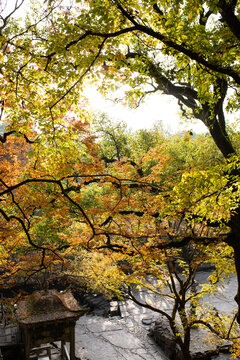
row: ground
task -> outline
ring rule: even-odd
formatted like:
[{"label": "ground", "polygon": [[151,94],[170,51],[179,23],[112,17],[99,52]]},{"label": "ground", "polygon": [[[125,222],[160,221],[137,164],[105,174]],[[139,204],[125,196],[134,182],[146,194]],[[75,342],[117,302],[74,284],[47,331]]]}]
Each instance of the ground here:
[{"label": "ground", "polygon": [[[76,327],[76,356],[83,360],[167,360],[161,350],[155,343],[153,339],[149,337],[148,332],[149,329],[157,318],[158,314],[154,313],[150,310],[138,306],[131,301],[120,301],[121,316],[107,317],[88,315],[81,317],[78,321]],[[208,302],[212,304],[222,311],[232,311],[235,305],[233,300],[236,287],[236,281],[235,277],[231,277],[228,283],[227,281],[223,288],[219,289],[222,294],[212,298],[208,298]],[[228,360],[232,359],[229,354],[221,354],[212,358],[215,360]],[[203,271],[198,273],[197,279],[199,283],[205,280],[207,272]],[[163,299],[160,298],[161,306],[167,309],[168,305]],[[148,295],[144,291],[139,295],[143,299]],[[197,337],[195,346],[199,346]]]}]

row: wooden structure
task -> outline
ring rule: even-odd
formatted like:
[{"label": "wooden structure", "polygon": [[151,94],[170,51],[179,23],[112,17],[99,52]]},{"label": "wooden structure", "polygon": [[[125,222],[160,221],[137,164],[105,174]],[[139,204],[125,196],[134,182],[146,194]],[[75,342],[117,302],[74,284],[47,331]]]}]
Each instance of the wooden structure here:
[{"label": "wooden structure", "polygon": [[[30,360],[30,353],[32,349],[38,347],[42,344],[46,344],[56,341],[61,341],[62,359],[66,341],[70,343],[70,360],[75,360],[75,326],[77,319],[85,313],[87,309],[80,308],[76,300],[70,292],[64,293],[60,293],[55,290],[50,290],[47,292],[36,292],[31,295],[25,297],[17,306],[17,320],[24,334],[25,354],[26,360]],[[50,354],[47,358],[51,358]]]}]

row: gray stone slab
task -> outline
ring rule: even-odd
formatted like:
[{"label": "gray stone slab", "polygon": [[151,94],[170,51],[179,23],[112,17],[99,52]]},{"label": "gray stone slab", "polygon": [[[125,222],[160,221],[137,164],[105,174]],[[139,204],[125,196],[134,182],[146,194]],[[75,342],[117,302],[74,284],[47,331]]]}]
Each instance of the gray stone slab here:
[{"label": "gray stone slab", "polygon": [[102,334],[103,337],[114,346],[121,348],[128,349],[134,349],[141,348],[142,346],[142,344],[140,340],[135,336],[123,330],[119,330],[121,331],[113,332],[107,332]]},{"label": "gray stone slab", "polygon": [[213,355],[212,360],[233,360],[235,359],[228,354],[220,354],[216,356],[214,356]]},{"label": "gray stone slab", "polygon": [[119,360],[121,359],[118,354],[118,353],[114,347],[108,342],[101,338],[96,337],[92,334],[86,334],[81,336],[81,337],[82,338],[76,339],[76,345],[75,352],[76,356],[81,358],[81,360]]},{"label": "gray stone slab", "polygon": [[148,351],[146,350],[148,349],[142,348],[141,349],[137,349],[136,352],[138,355],[145,359],[149,359],[147,358],[151,357]]},{"label": "gray stone slab", "polygon": [[[211,296],[208,296],[204,298],[204,302],[206,302],[215,307],[220,311],[228,313],[236,310],[237,309],[237,305],[235,301],[234,302],[234,298],[237,292],[237,281],[236,276],[230,274],[229,278],[224,281],[218,288],[218,292]],[[196,280],[197,280],[199,284],[208,282],[207,281],[207,277],[211,274],[207,271],[201,271],[197,273]]]},{"label": "gray stone slab", "polygon": [[136,324],[136,322],[134,318],[130,316],[126,316],[125,318],[121,318],[120,320],[120,324],[121,323],[125,326],[129,327],[137,325]]},{"label": "gray stone slab", "polygon": [[168,359],[164,356],[163,358],[162,354],[159,353],[159,349],[154,351],[154,349],[152,346],[149,352],[148,349],[137,349],[136,353],[142,358],[140,359],[149,360],[147,359],[156,360],[160,360],[158,359],[165,360],[163,359],[167,360]]},{"label": "gray stone slab", "polygon": [[76,325],[75,330],[75,337],[77,338],[89,332],[86,326],[80,326]]},{"label": "gray stone slab", "polygon": [[150,357],[150,359],[146,353],[144,356],[142,356],[138,354],[137,353],[137,352],[127,350],[127,351],[122,349],[118,349],[119,354],[123,357],[120,359],[129,360],[154,360],[154,359]]},{"label": "gray stone slab", "polygon": [[[159,316],[150,310],[138,306],[131,301],[121,301],[119,303],[121,310],[121,317],[103,318],[104,317],[86,315],[79,319],[76,328],[76,355],[83,360],[168,360],[162,352],[153,340],[147,336],[147,328],[150,322]],[[227,295],[226,300],[220,295],[216,295],[212,298],[208,297],[202,301],[207,301],[220,310],[229,312],[231,308],[235,306],[233,298],[236,290],[236,281],[234,277],[231,277],[229,283],[224,284],[224,288],[220,289],[220,293]],[[153,301],[157,307],[167,310],[171,307],[165,299],[156,296]],[[211,360],[228,360],[233,359],[227,354],[221,354]],[[208,273],[204,271],[198,274],[199,283],[205,282]],[[147,298],[147,292],[142,290],[140,297],[142,301]],[[141,322],[145,320],[146,325]],[[200,339],[196,339],[197,344]]]},{"label": "gray stone slab", "polygon": [[88,316],[87,321],[87,323],[85,319],[81,320],[82,318],[79,319],[76,324],[76,327],[81,329],[81,325],[85,325],[90,332],[95,333],[99,333],[111,331],[117,331],[122,330],[122,326],[117,323],[107,319],[107,318],[102,317],[98,316]]}]

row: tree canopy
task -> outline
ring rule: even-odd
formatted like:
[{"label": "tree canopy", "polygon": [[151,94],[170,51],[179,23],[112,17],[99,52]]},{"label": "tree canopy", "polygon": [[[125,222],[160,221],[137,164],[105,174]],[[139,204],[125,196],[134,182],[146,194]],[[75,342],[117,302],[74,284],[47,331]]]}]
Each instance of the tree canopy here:
[{"label": "tree canopy", "polygon": [[[81,249],[111,254],[117,259],[126,256],[134,259],[136,271],[147,272],[159,262],[169,263],[172,251],[178,257],[179,249],[189,243],[199,246],[214,246],[217,254],[224,244],[228,257],[228,245],[233,250],[239,287],[236,300],[240,307],[240,266],[239,147],[239,132],[230,129],[226,120],[228,112],[236,112],[239,107],[239,18],[240,4],[237,0],[191,1],[162,0],[158,1],[85,0],[68,3],[53,0],[33,2],[27,15],[18,20],[17,15],[25,2],[15,0],[12,10],[5,9],[2,13],[0,29],[1,55],[0,79],[1,99],[0,119],[4,125],[1,129],[0,199],[1,228],[0,265],[3,270],[2,286],[9,286],[9,282],[24,274],[26,278],[47,269],[67,267],[72,253]],[[167,140],[159,126],[151,131],[140,131],[136,134],[127,133],[122,125],[113,125],[103,115],[91,129],[93,117],[88,108],[87,101],[82,94],[85,84],[91,82],[105,94],[124,84],[126,91],[124,101],[135,108],[151,92],[177,97],[183,117],[198,119],[204,123],[211,135],[194,138],[190,133]],[[151,263],[155,253],[155,262]],[[216,147],[210,141],[211,137]]]}]

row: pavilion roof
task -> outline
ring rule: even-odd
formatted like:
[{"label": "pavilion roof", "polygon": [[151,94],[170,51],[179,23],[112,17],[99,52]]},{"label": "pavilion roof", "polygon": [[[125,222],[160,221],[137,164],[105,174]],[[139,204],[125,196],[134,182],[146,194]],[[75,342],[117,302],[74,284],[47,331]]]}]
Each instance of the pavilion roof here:
[{"label": "pavilion roof", "polygon": [[50,290],[46,292],[42,291],[37,291],[32,294],[25,297],[17,304],[17,308],[16,315],[18,322],[23,325],[30,325],[55,321],[58,320],[76,319],[88,311],[88,309],[80,307],[76,300],[73,296],[71,292],[63,292],[61,293],[56,290]]}]

